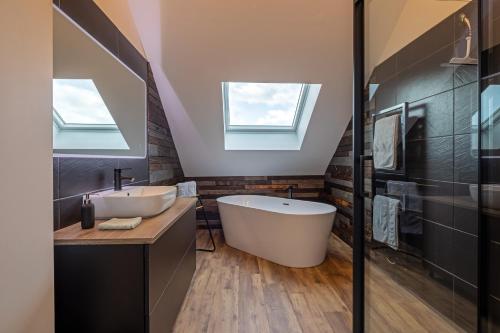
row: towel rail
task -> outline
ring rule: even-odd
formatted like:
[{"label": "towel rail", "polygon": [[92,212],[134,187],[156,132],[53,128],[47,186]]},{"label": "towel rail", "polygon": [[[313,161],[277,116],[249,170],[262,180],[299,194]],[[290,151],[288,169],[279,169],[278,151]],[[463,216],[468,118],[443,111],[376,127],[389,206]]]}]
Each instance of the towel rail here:
[{"label": "towel rail", "polygon": [[414,196],[406,194],[399,194],[401,195],[395,194],[391,194],[386,192],[386,193],[379,194],[377,195],[381,195],[396,199],[398,199],[401,203],[399,210],[399,213],[404,213],[408,212],[413,213],[422,214],[422,210],[412,209],[407,207],[411,204],[409,200],[413,197],[417,198],[419,196]]},{"label": "towel rail", "polygon": [[406,127],[408,116],[408,102],[404,102],[399,104],[382,110],[372,114],[372,131],[373,139],[374,141],[375,129],[375,124],[378,117],[386,117],[394,114],[401,113],[401,149],[401,161],[399,170],[394,171],[381,169],[374,170],[375,175],[376,173],[384,174],[396,174],[406,176]]},{"label": "towel rail", "polygon": [[[382,110],[372,114],[372,135],[375,136],[375,124],[377,119],[401,113],[401,124],[400,129],[401,133],[401,137],[400,141],[401,145],[401,151],[399,167],[397,170],[391,170],[377,169],[373,168],[372,179],[372,196],[376,195],[376,182],[382,182],[386,183],[389,180],[388,177],[394,177],[401,181],[408,181],[406,165],[406,135],[408,119],[408,103],[405,102]],[[399,210],[398,215],[409,213],[412,214],[420,214],[423,212],[408,208],[408,201],[410,196],[406,194],[397,195],[389,194],[385,188],[382,194],[381,194],[402,200]],[[423,260],[422,256],[399,248],[396,252],[413,257],[418,259]],[[391,249],[390,247],[374,240],[373,241],[379,245],[372,246],[371,250],[386,249]],[[418,183],[417,186],[434,186],[425,184]],[[388,256],[385,258],[391,263],[395,263],[394,261],[390,260]],[[381,179],[376,176],[378,176],[386,179]]]},{"label": "towel rail", "polygon": [[[438,185],[431,184],[427,184],[416,181],[417,180],[413,178],[411,179],[417,186],[421,187],[436,188],[440,188],[440,186]],[[376,179],[377,182],[384,183],[388,183],[386,182],[393,180],[391,179]]]},{"label": "towel rail", "polygon": [[[422,211],[417,210],[408,208],[406,202],[408,199],[409,195],[405,194],[397,195],[386,193],[378,194],[401,200],[398,210],[398,218],[401,223],[402,215],[407,213],[414,214],[422,214]],[[423,256],[417,253],[413,253],[400,247],[398,249],[394,249],[386,244],[382,243],[372,238],[373,245],[370,249],[373,251],[384,249],[388,249],[390,252],[395,254],[398,253],[416,258],[422,260],[423,260]],[[396,262],[390,259],[388,255],[384,255],[390,264],[396,264]],[[401,224],[398,229],[398,235],[401,234]],[[399,244],[407,244],[402,239]],[[397,237],[400,238],[400,236]]]},{"label": "towel rail", "polygon": [[395,113],[407,111],[408,106],[407,108],[408,103],[406,102],[404,102],[399,104],[382,110],[377,112],[377,113],[372,114],[372,118],[374,118],[382,115],[386,115],[390,113]]}]

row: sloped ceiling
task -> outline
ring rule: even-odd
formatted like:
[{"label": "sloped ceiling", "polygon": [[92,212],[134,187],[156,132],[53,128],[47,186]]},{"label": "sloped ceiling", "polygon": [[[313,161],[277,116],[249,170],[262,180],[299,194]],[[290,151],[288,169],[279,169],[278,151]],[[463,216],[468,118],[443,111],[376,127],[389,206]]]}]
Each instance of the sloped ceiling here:
[{"label": "sloped ceiling", "polygon": [[[127,0],[94,0],[138,49],[144,52],[151,64],[185,174],[191,176],[264,175],[323,174],[351,115],[352,85],[352,0],[260,0],[248,1],[220,0],[216,1],[190,0]],[[224,151],[220,81],[302,82],[323,83],[323,88],[301,151],[296,152]],[[366,0],[366,77],[379,64],[452,13],[458,10],[471,0]]]},{"label": "sloped ceiling", "polygon": [[[352,0],[263,0],[245,1],[223,0],[214,1],[198,0],[128,0],[147,56],[151,63],[184,172],[189,176],[274,175],[323,174],[337,146],[352,112]],[[323,85],[309,128],[300,151],[224,151],[221,87],[221,81],[279,82],[302,82],[319,83]]]}]

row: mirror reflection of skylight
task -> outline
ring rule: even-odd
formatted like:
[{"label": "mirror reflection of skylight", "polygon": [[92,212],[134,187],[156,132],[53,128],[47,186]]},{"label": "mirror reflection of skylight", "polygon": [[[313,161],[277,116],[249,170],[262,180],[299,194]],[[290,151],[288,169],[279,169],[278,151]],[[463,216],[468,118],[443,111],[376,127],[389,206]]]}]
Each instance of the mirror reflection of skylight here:
[{"label": "mirror reflection of skylight", "polygon": [[236,82],[229,82],[224,83],[225,115],[226,126],[230,127],[234,130],[241,128],[268,129],[269,128],[293,128],[296,124],[300,116],[302,96],[304,95],[304,89],[306,85],[301,83],[258,83]]},{"label": "mirror reflection of skylight", "polygon": [[53,105],[54,109],[57,114],[65,124],[92,125],[117,125],[105,104],[97,88],[92,79],[53,79]]}]

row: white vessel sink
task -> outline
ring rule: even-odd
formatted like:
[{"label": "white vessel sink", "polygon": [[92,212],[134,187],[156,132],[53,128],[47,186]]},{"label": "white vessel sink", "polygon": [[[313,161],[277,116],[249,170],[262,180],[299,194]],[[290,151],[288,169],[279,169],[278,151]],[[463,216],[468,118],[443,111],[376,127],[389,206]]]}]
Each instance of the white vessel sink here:
[{"label": "white vessel sink", "polygon": [[90,195],[91,200],[95,206],[95,215],[97,219],[114,218],[148,217],[160,214],[171,206],[175,202],[177,191],[176,186],[129,186],[120,191],[108,190]]},{"label": "white vessel sink", "polygon": [[[482,184],[482,203],[483,207],[498,210],[500,210],[500,185],[494,184]],[[469,186],[471,198],[476,202],[478,201],[478,184],[472,184]]]}]

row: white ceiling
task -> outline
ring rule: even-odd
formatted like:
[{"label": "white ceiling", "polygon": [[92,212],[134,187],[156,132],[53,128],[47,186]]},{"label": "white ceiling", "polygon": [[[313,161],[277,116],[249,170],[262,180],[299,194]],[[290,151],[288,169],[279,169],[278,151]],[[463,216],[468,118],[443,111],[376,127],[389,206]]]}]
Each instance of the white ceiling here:
[{"label": "white ceiling", "polygon": [[[263,0],[245,1],[223,0],[214,1],[158,0],[129,0],[129,4],[147,56],[150,61],[183,168],[186,176],[275,175],[299,175],[324,173],[351,116],[352,104],[352,0]],[[224,151],[221,81],[278,82],[306,82],[323,84],[301,151]]]}]

